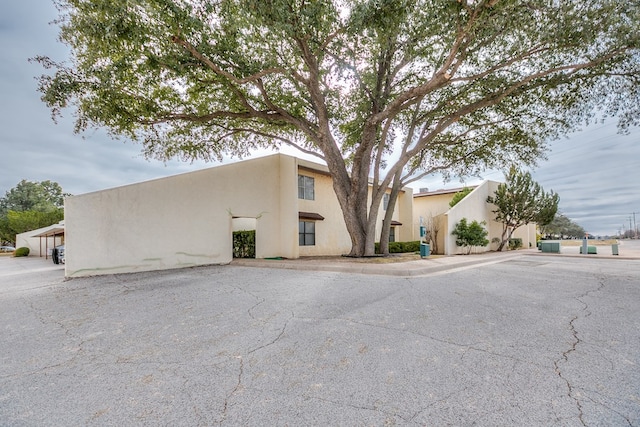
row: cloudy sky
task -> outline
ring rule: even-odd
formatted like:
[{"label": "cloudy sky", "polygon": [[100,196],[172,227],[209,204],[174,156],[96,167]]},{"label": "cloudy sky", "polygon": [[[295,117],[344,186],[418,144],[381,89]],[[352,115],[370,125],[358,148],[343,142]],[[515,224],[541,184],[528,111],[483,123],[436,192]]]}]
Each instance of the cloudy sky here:
[{"label": "cloudy sky", "polygon": [[[47,107],[40,101],[35,78],[43,72],[38,64],[29,63],[27,59],[36,55],[46,55],[61,61],[67,57],[67,48],[57,42],[57,28],[49,23],[58,16],[50,0],[22,0],[5,2],[0,19],[0,54],[0,197],[23,179],[34,181],[52,180],[59,183],[65,192],[79,194],[209,167],[215,164],[147,161],[140,154],[140,147],[129,142],[111,140],[102,131],[93,131],[84,135],[74,135],[73,130],[72,111],[65,112],[65,117],[56,124],[52,121]],[[548,190],[552,189],[561,195],[560,210],[593,234],[610,235],[629,228],[629,220],[636,211],[636,220],[640,225],[640,129],[633,129],[630,135],[618,135],[614,120],[590,126],[568,138],[550,143],[549,159],[532,171],[534,178]],[[435,189],[461,186],[459,181],[443,183],[441,177],[432,177],[414,186]],[[489,171],[480,178],[502,180],[502,172]],[[481,179],[466,179],[469,186],[478,183]]]}]

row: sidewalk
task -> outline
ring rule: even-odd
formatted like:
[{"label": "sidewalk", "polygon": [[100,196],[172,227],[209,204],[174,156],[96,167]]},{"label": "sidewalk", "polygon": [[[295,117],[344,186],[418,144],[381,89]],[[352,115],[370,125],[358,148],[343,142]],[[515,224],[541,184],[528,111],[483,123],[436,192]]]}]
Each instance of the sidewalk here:
[{"label": "sidewalk", "polygon": [[297,270],[323,271],[366,274],[396,276],[415,276],[484,264],[491,264],[518,257],[526,253],[533,253],[534,249],[508,252],[491,252],[479,254],[446,256],[433,255],[423,259],[412,257],[406,257],[406,261],[401,259],[369,258],[329,257],[310,257],[295,259],[272,260],[268,259],[234,259],[230,265],[263,268],[275,268]]},{"label": "sidewalk", "polygon": [[579,253],[580,246],[561,246],[561,253],[543,253],[536,249],[523,249],[515,251],[499,252],[487,252],[479,254],[442,256],[434,255],[421,259],[417,256],[411,256],[383,258],[353,258],[336,256],[332,257],[307,257],[296,259],[234,259],[231,264],[237,266],[301,270],[339,272],[394,276],[416,276],[486,264],[487,265],[504,261],[526,255],[533,256],[574,257],[578,258],[595,259],[640,260],[640,244],[621,241],[619,247],[619,256],[612,255],[611,245],[597,246],[597,254],[584,255]]}]

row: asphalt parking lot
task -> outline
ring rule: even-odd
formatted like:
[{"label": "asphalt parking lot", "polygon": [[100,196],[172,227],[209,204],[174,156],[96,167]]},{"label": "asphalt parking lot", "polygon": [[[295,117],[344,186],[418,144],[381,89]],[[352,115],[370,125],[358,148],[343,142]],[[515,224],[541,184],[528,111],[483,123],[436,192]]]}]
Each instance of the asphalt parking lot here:
[{"label": "asphalt parking lot", "polygon": [[214,266],[171,271],[65,280],[62,268],[38,263],[20,267],[10,258],[0,258],[0,426],[116,425],[231,426],[363,425],[495,426],[499,425],[640,426],[640,261],[523,255],[496,262],[408,277],[232,266]]}]

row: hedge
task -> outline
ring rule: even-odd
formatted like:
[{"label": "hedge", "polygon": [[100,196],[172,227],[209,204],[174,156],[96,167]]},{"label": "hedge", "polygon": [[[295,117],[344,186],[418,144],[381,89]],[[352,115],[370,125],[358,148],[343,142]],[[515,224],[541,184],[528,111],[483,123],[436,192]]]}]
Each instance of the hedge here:
[{"label": "hedge", "polygon": [[233,232],[233,258],[255,258],[255,230],[244,230],[242,231],[237,231]]},{"label": "hedge", "polygon": [[[407,242],[389,242],[389,253],[397,253],[420,252],[420,241],[411,241]],[[375,243],[375,252],[380,254],[379,243]]]}]

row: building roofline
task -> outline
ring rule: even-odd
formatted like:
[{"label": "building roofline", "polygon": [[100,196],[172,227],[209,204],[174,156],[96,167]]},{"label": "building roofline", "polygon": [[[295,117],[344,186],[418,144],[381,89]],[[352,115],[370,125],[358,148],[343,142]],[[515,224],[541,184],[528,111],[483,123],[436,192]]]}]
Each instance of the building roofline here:
[{"label": "building roofline", "polygon": [[453,194],[458,192],[464,189],[465,188],[469,188],[474,189],[478,187],[478,185],[474,185],[472,186],[467,186],[448,189],[441,189],[433,191],[418,193],[417,193],[413,195],[414,198],[431,196],[447,194]]}]

